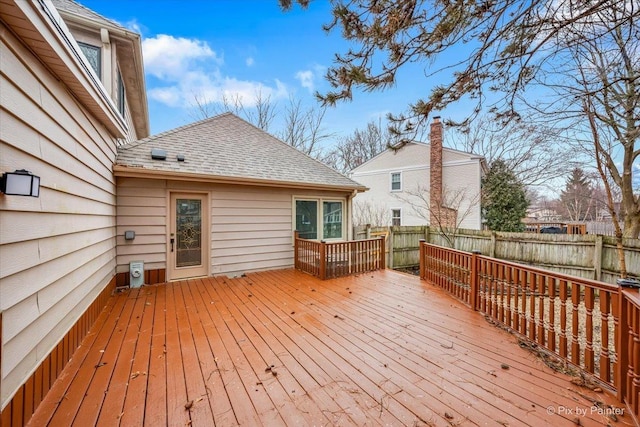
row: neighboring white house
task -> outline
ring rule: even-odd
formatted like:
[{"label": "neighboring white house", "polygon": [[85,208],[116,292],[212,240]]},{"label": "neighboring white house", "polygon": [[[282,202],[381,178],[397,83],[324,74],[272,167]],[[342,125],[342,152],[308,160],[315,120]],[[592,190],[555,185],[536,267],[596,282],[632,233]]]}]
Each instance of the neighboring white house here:
[{"label": "neighboring white house", "polygon": [[419,142],[405,142],[387,150],[351,171],[351,178],[369,188],[369,191],[357,195],[354,200],[354,223],[360,225],[369,223],[373,225],[440,225],[479,230],[482,226],[480,200],[481,178],[485,169],[484,158],[476,155],[442,147],[442,124],[437,116],[431,126],[430,144]]}]

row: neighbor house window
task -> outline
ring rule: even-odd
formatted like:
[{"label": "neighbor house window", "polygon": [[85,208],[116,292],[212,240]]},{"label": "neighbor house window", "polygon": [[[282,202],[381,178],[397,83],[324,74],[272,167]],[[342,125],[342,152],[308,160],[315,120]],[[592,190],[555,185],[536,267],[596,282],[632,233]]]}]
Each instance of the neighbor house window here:
[{"label": "neighbor house window", "polygon": [[125,114],[125,89],[122,77],[120,72],[118,69],[117,78],[117,94],[118,98],[117,101],[118,109],[122,116],[126,115]]},{"label": "neighbor house window", "polygon": [[391,210],[392,222],[391,226],[401,226],[401,209],[393,209]]},{"label": "neighbor house window", "polygon": [[402,187],[401,182],[401,173],[399,172],[394,172],[396,173],[391,173],[391,191],[401,191]]},{"label": "neighbor house window", "polygon": [[79,42],[78,44],[82,52],[88,61],[91,66],[94,70],[99,78],[101,79],[101,48],[96,46],[91,45]]},{"label": "neighbor house window", "polygon": [[344,202],[339,200],[307,199],[305,200],[295,199],[295,223],[300,238],[317,240],[332,239],[344,239]]}]

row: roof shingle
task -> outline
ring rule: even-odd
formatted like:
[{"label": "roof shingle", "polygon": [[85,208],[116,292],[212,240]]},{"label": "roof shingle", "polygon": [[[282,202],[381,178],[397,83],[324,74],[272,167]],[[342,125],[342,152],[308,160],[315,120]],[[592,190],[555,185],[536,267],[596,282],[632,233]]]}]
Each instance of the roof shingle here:
[{"label": "roof shingle", "polygon": [[[363,186],[299,151],[231,113],[227,113],[184,126],[119,147],[116,165],[170,173],[182,173],[197,174],[209,177],[225,177],[249,179],[260,181],[305,184],[364,190]],[[167,160],[152,160],[150,151],[155,148],[167,151]],[[177,160],[177,155],[184,155],[186,161],[182,162]]]}]

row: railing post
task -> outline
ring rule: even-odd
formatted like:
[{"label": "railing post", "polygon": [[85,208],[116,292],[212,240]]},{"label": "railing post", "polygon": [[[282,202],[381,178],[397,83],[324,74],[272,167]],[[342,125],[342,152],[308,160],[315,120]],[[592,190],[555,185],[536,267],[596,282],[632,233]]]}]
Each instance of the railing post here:
[{"label": "railing post", "polygon": [[326,265],[327,267],[326,258],[326,243],[323,239],[320,243],[320,249],[319,272],[320,278],[321,280],[325,280],[326,276]]},{"label": "railing post", "polygon": [[386,267],[386,239],[384,235],[381,235],[380,238],[380,252],[379,250],[380,256],[380,269],[385,271]]},{"label": "railing post", "polygon": [[296,230],[294,230],[294,267],[299,270],[299,251],[298,240],[299,232]]},{"label": "railing post", "polygon": [[617,389],[617,397],[623,403],[627,393],[627,376],[629,360],[628,357],[628,338],[629,334],[628,315],[628,309],[622,288],[619,284],[617,298],[617,304],[613,305],[614,313],[614,318],[617,317],[618,321],[618,328],[615,335],[616,343],[617,360],[615,376]]},{"label": "railing post", "polygon": [[419,242],[419,269],[420,277],[423,281],[425,278],[425,273],[426,275],[425,266],[425,252],[426,248],[425,246],[426,240],[424,239],[420,239]]},{"label": "railing post", "polygon": [[475,250],[472,253],[471,261],[470,292],[470,303],[472,310],[477,311],[478,307],[479,279],[479,255],[481,255],[481,251]]}]

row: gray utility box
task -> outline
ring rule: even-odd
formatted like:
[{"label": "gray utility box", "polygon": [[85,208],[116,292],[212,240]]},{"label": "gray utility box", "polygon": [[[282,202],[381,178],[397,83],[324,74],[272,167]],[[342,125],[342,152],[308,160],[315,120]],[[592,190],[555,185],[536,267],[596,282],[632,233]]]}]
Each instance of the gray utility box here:
[{"label": "gray utility box", "polygon": [[130,271],[129,269],[130,276],[130,288],[138,288],[144,285],[144,261],[130,261]]}]

